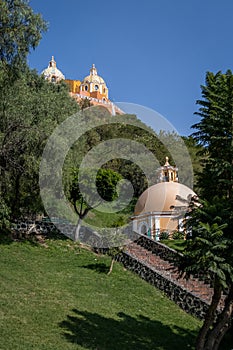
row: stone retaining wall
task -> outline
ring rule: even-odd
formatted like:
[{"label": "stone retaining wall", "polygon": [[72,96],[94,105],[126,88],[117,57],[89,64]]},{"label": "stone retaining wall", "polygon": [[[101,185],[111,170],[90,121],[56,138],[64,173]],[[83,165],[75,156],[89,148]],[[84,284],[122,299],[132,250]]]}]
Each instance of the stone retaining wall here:
[{"label": "stone retaining wall", "polygon": [[[155,241],[152,239],[144,235],[138,235],[138,237],[135,241],[137,244],[160,257],[162,259],[167,261],[171,263],[175,266],[179,266],[180,264],[180,260],[182,259],[183,255],[183,254],[171,248],[160,242]],[[208,277],[200,271],[199,273],[194,274],[194,277],[204,281],[212,286],[212,279]]]},{"label": "stone retaining wall", "polygon": [[162,259],[174,263],[179,260],[180,257],[182,257],[182,254],[160,242],[155,241],[143,235],[140,235],[136,241],[137,244],[157,255]]},{"label": "stone retaining wall", "polygon": [[191,314],[201,319],[203,319],[208,308],[208,304],[204,301],[196,296],[192,293],[187,291],[173,281],[168,278],[163,276],[156,271],[153,267],[149,266],[144,262],[143,262],[138,259],[134,258],[127,253],[123,252],[117,256],[116,260],[124,265],[125,268],[139,275],[143,279],[154,286],[159,289],[163,292],[173,301],[186,312]]},{"label": "stone retaining wall", "polygon": [[[40,221],[23,220],[12,223],[11,228],[12,235],[17,239],[27,238],[30,235],[42,235],[48,238],[53,238],[56,234],[60,235],[62,234],[69,238],[73,240],[75,232],[76,226],[67,222],[61,220],[59,221],[54,220],[53,222],[49,221]],[[96,242],[100,241],[98,233],[89,228],[83,225],[80,229],[80,240],[84,243],[88,244],[92,246]]]}]

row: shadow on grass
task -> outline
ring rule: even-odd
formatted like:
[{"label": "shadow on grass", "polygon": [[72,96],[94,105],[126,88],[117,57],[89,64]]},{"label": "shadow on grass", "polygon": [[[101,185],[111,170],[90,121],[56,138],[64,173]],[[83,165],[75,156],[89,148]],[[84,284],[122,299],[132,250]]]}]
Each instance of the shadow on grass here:
[{"label": "shadow on grass", "polygon": [[0,230],[0,244],[7,245],[13,243],[14,241],[13,239],[10,231],[6,231],[2,230],[1,232]]},{"label": "shadow on grass", "polygon": [[83,266],[80,267],[83,268],[84,268],[96,271],[96,272],[101,273],[107,274],[109,271],[109,266],[105,266],[107,265],[104,263],[96,263],[94,264],[90,264]]},{"label": "shadow on grass", "polygon": [[141,350],[153,350],[158,349],[163,350],[188,349],[192,349],[195,341],[196,333],[179,327],[175,325],[171,327],[163,324],[160,321],[152,320],[142,315],[132,317],[122,312],[117,314],[116,319],[106,317],[98,314],[85,311],[81,311],[74,309],[72,315],[68,315],[66,320],[60,323],[60,326],[63,330],[63,335],[69,342],[74,343],[91,350]]},{"label": "shadow on grass", "polygon": [[22,244],[29,244],[33,246],[39,246],[39,242],[34,239],[32,238],[34,237],[26,238],[15,238],[10,235],[2,235],[0,232],[0,245],[9,245],[15,242],[18,242]]},{"label": "shadow on grass", "polygon": [[0,232],[0,244],[4,244],[5,245],[10,244],[17,241],[22,243],[27,242],[31,243],[33,245],[38,245],[43,241],[50,239],[48,240],[58,241],[56,240],[68,241],[71,239],[58,231],[53,232],[41,233],[32,233],[28,235],[27,234],[26,232],[25,232],[13,230],[11,231],[4,231]]}]

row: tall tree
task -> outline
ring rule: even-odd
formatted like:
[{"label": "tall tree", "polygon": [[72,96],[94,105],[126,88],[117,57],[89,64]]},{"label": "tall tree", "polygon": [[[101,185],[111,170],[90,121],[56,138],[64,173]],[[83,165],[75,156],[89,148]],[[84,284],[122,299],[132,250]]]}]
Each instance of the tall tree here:
[{"label": "tall tree", "polygon": [[[28,94],[24,95],[25,91],[25,85],[20,84],[19,75],[22,79],[22,71],[27,72],[26,58],[29,51],[37,46],[41,38],[42,32],[47,29],[47,24],[42,18],[40,14],[35,14],[29,5],[27,0],[1,0],[0,5],[0,101],[0,175],[1,217],[1,225],[5,225],[9,220],[10,211],[9,204],[17,202],[19,195],[18,189],[15,192],[14,200],[10,200],[10,197],[13,192],[12,187],[18,188],[20,179],[19,172],[23,173],[22,158],[31,140],[28,131],[31,127],[26,120],[23,124],[23,114],[28,105],[27,100]],[[28,164],[30,158],[28,154]],[[24,119],[27,120],[27,115]],[[26,137],[28,142],[25,142]]]},{"label": "tall tree", "polygon": [[217,194],[232,200],[233,178],[233,77],[232,73],[229,69],[224,75],[220,71],[216,74],[209,72],[206,75],[206,85],[201,87],[203,99],[196,102],[200,105],[199,111],[195,113],[201,118],[200,122],[194,125],[193,128],[198,130],[193,133],[194,139],[203,146],[203,150],[202,154],[207,156],[203,158],[204,169],[199,178],[199,185],[201,189],[201,195],[208,200],[212,200]]},{"label": "tall tree", "polygon": [[[192,234],[186,250],[184,264],[182,268],[187,274],[191,272],[208,274],[214,289],[212,301],[198,336],[196,346],[196,350],[217,350],[224,335],[231,325],[233,313],[233,239],[232,235],[233,217],[233,193],[232,189],[233,183],[233,77],[232,72],[228,70],[225,75],[220,72],[216,74],[208,72],[206,76],[206,85],[201,87],[203,99],[196,102],[201,106],[196,114],[200,116],[201,121],[193,126],[196,130],[192,136],[203,147],[202,156],[203,170],[198,179],[198,186],[202,200],[198,203],[194,200],[191,204],[187,227]],[[223,292],[227,293],[224,305],[221,304]]]},{"label": "tall tree", "polygon": [[42,34],[47,28],[47,24],[42,18],[40,14],[35,14],[29,4],[29,0],[1,0],[0,3],[0,61],[10,66],[19,64],[26,61],[26,58],[31,48],[34,49],[39,43]]},{"label": "tall tree", "polygon": [[36,72],[26,69],[24,73],[19,73],[17,78],[13,81],[7,81],[6,75],[5,71],[0,72],[0,166],[1,175],[0,184],[1,195],[10,209],[12,218],[17,218],[21,216],[43,211],[43,207],[40,199],[38,179],[39,175],[39,166],[42,152],[48,138],[56,126],[79,109],[78,104],[69,96],[66,84],[53,84],[48,82],[42,77],[38,76]]}]

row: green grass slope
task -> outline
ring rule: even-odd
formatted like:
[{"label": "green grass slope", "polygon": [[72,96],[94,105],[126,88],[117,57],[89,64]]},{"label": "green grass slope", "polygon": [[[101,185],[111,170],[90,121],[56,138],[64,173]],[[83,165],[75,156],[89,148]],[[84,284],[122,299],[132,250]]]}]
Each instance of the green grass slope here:
[{"label": "green grass slope", "polygon": [[0,293],[1,297],[0,308],[0,350],[65,350],[83,349],[100,350],[125,350],[132,349],[145,350],[162,349],[166,350],[183,349],[192,349],[200,324],[198,320],[186,314],[160,292],[132,273],[124,270],[121,265],[115,264],[111,275],[107,276],[110,261],[109,257],[96,255],[67,240],[47,241],[45,245],[15,242],[7,244],[0,244]]}]

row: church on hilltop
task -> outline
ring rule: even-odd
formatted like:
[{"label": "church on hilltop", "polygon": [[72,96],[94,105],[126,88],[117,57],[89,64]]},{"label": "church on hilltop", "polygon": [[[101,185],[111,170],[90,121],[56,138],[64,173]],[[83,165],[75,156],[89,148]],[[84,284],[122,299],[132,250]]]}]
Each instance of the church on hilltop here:
[{"label": "church on hilltop", "polygon": [[50,82],[57,83],[61,81],[65,81],[69,87],[69,91],[71,96],[80,104],[85,101],[87,106],[96,105],[105,106],[103,107],[107,108],[112,115],[123,114],[123,113],[109,98],[109,91],[107,86],[103,78],[99,76],[96,68],[94,64],[92,66],[90,70],[90,74],[85,77],[81,80],[66,79],[63,73],[58,69],[53,55],[47,68],[43,70],[41,74]]},{"label": "church on hilltop", "polygon": [[[197,196],[190,188],[178,182],[178,168],[169,164],[169,160],[166,156],[166,163],[157,170],[157,183],[146,189],[141,195],[137,201],[132,219],[133,223],[133,230],[141,235],[145,235],[154,240],[160,240],[165,233],[168,238],[172,238],[174,233],[180,232],[184,231],[185,216],[184,215],[187,211],[192,197]],[[53,83],[57,83],[63,80],[69,87],[70,95],[82,106],[88,107],[91,105],[105,106],[112,115],[121,114],[125,114],[109,98],[109,90],[103,78],[99,76],[95,65],[93,64],[88,75],[81,80],[66,79],[63,73],[57,67],[54,57],[53,55],[48,66],[42,73],[47,80]]]}]

